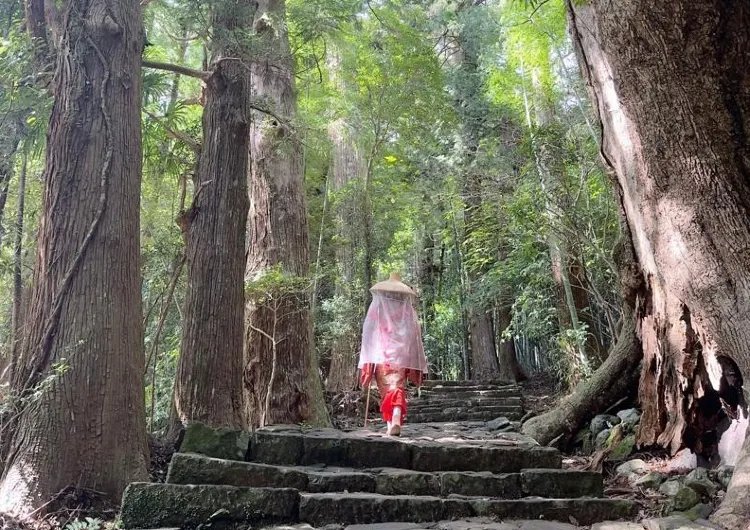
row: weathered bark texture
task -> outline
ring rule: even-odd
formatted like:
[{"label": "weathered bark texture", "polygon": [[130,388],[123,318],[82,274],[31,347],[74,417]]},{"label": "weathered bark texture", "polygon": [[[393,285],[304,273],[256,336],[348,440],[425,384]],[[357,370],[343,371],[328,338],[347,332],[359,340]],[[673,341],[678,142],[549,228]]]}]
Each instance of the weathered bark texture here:
[{"label": "weathered bark texture", "polygon": [[26,516],[42,514],[45,504],[68,486],[103,492],[118,500],[128,482],[147,479],[143,370],[144,365],[140,283],[139,208],[141,165],[141,140],[140,117],[141,92],[140,62],[142,32],[139,0],[70,0],[63,5],[65,26],[59,44],[54,90],[55,98],[47,141],[44,202],[28,325],[19,361],[12,375],[12,387],[22,395],[38,389],[38,394],[19,413],[0,487],[0,511]]},{"label": "weathered bark texture", "polygon": [[[745,378],[750,374],[750,358],[747,347],[750,337],[750,255],[750,148],[747,135],[750,113],[750,73],[746,67],[750,48],[750,5],[746,2],[680,0],[669,2],[632,1],[613,9],[609,2],[592,0],[579,7],[568,4],[572,34],[603,128],[602,154],[617,173],[639,265],[647,282],[648,297],[637,325],[645,353],[640,389],[643,414],[639,439],[642,444],[657,444],[677,449],[683,441],[683,433],[699,415],[698,397],[718,390],[721,373],[718,355],[734,359]],[[750,519],[750,453],[744,451],[716,521],[729,528],[745,527]]]},{"label": "weathered bark texture", "polygon": [[[249,237],[246,278],[252,281],[275,266],[280,266],[284,275],[305,279],[308,275],[309,259],[307,216],[305,200],[302,149],[296,133],[292,128],[296,113],[293,64],[285,22],[285,0],[261,0],[252,26],[262,46],[262,58],[255,60],[251,65],[253,95],[266,104],[276,117],[256,112],[250,130],[250,202]],[[247,362],[244,375],[246,402],[251,423],[257,426],[263,418],[266,424],[303,422],[313,425],[327,425],[329,421],[323,397],[319,368],[312,342],[309,292],[282,293],[282,303],[272,308],[255,300],[248,300],[246,310],[246,348]],[[278,343],[274,349],[269,335]]]},{"label": "weathered bark texture", "polygon": [[28,168],[28,160],[26,152],[24,152],[22,166],[19,178],[14,245],[13,262],[13,302],[11,320],[12,341],[11,352],[12,365],[17,362],[22,336],[21,330],[22,314],[22,292],[23,288],[22,279],[22,256],[23,244],[26,183]]},{"label": "weathered bark texture", "polygon": [[181,348],[174,394],[175,411],[180,423],[198,422],[217,427],[240,427],[245,425],[242,389],[244,322],[244,299],[245,233],[247,217],[247,180],[250,109],[250,78],[246,66],[236,59],[243,51],[237,47],[237,33],[252,22],[254,2],[250,0],[224,2],[218,5],[214,14],[213,73],[206,83],[203,122],[204,140],[195,177],[195,195],[192,207],[181,215],[181,227],[186,234],[187,282]]},{"label": "weathered bark texture", "polygon": [[[517,358],[516,352],[515,343],[512,339],[503,339],[500,337],[497,342],[498,355],[500,374],[500,380],[520,382],[526,380],[527,378]],[[503,304],[497,308],[497,332],[498,336],[511,325],[512,318],[511,305]]]},{"label": "weathered bark texture", "polygon": [[[353,391],[358,385],[357,367],[361,317],[362,317],[359,291],[355,289],[356,283],[356,272],[355,247],[358,236],[356,229],[357,224],[356,194],[352,194],[353,184],[358,187],[362,185],[366,179],[367,165],[364,154],[358,143],[354,132],[345,117],[339,117],[329,124],[328,135],[332,144],[331,161],[331,178],[332,190],[339,198],[336,203],[336,236],[335,254],[337,269],[335,288],[335,297],[341,301],[345,300],[353,310],[339,325],[340,332],[332,345],[330,367],[325,389],[330,392]],[[337,90],[343,93],[345,88],[339,74],[340,65],[337,49],[329,52],[328,66],[331,81]],[[342,192],[348,188],[348,193]]]}]

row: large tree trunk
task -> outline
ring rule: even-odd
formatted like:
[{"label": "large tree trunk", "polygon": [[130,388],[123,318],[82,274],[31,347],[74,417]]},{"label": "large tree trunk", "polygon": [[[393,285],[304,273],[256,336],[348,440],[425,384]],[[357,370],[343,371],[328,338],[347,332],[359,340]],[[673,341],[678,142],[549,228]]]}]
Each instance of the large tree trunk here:
[{"label": "large tree trunk", "polygon": [[140,105],[141,101],[140,55],[142,48],[141,12],[139,0],[69,0],[63,4],[64,36],[60,39],[54,88],[55,98],[48,134],[45,177],[44,208],[38,236],[38,251],[27,331],[18,364],[13,368],[12,383],[15,392],[32,399],[20,410],[0,486],[0,511],[26,516],[41,513],[45,504],[68,486],[103,492],[117,500],[128,482],[146,479],[147,455],[143,383],[144,360],[140,285],[139,208],[141,165]]},{"label": "large tree trunk", "polygon": [[[750,48],[750,5],[746,2],[676,0],[672,2],[633,1],[615,8],[600,0],[592,0],[579,7],[569,6],[572,35],[603,126],[602,155],[616,170],[640,268],[647,281],[648,299],[638,324],[645,355],[640,390],[644,412],[639,437],[641,443],[665,445],[675,451],[683,442],[683,434],[700,415],[698,396],[718,390],[721,371],[718,356],[733,358],[746,378],[750,372],[750,358],[747,347],[750,337],[750,256],[746,250],[750,243],[750,151],[747,134],[750,114],[750,72],[746,69]],[[750,448],[746,446],[716,521],[730,528],[745,527],[750,520]]]},{"label": "large tree trunk", "polygon": [[512,318],[512,307],[507,304],[501,304],[497,309],[497,330],[498,339],[497,344],[500,374],[500,379],[504,381],[511,381],[520,382],[528,379],[521,366],[518,360],[515,346],[515,342],[512,338],[508,339],[503,339],[501,335],[511,324]]},{"label": "large tree trunk", "polygon": [[206,83],[203,122],[204,140],[195,177],[195,195],[192,207],[181,215],[181,227],[186,234],[187,286],[180,356],[174,394],[174,410],[180,423],[198,422],[217,427],[240,427],[245,424],[242,389],[244,322],[244,301],[245,233],[247,217],[247,180],[250,108],[250,79],[246,66],[236,59],[243,53],[232,34],[251,24],[254,4],[252,0],[220,3],[214,14],[213,73]]},{"label": "large tree trunk", "polygon": [[[253,95],[268,105],[274,116],[256,113],[250,131],[251,152],[249,240],[246,276],[251,282],[278,265],[285,277],[306,280],[309,268],[308,227],[305,200],[302,149],[293,127],[296,111],[293,64],[285,22],[285,0],[260,0],[254,20],[253,27],[262,48],[262,58],[255,60],[251,66]],[[305,423],[313,425],[327,425],[329,421],[323,398],[319,367],[312,343],[309,290],[299,286],[291,292],[280,285],[273,304],[250,298],[246,308],[246,347],[245,388],[249,417],[253,425],[279,423]]]},{"label": "large tree trunk", "polygon": [[[336,269],[338,273],[335,279],[335,294],[338,304],[346,304],[347,313],[338,325],[339,331],[331,347],[331,362],[325,389],[331,392],[349,391],[357,388],[359,379],[357,375],[358,349],[362,311],[361,296],[359,290],[355,289],[357,276],[356,272],[355,247],[358,236],[357,230],[358,218],[356,194],[341,192],[354,183],[358,187],[362,185],[366,179],[367,165],[364,154],[358,144],[353,130],[345,117],[339,117],[330,123],[327,133],[332,144],[331,159],[331,177],[332,189],[340,198],[336,203],[336,227],[337,241],[335,247]],[[342,95],[345,91],[345,87],[340,75],[340,54],[335,48],[329,51],[328,66],[332,85]]]}]

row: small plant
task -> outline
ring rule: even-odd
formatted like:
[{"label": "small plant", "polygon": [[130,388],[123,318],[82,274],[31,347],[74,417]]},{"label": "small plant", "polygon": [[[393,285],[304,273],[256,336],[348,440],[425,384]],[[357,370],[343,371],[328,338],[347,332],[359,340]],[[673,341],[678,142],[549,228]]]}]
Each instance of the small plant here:
[{"label": "small plant", "polygon": [[73,521],[66,524],[63,530],[103,530],[105,523],[101,519],[89,517],[82,519],[78,519]]}]

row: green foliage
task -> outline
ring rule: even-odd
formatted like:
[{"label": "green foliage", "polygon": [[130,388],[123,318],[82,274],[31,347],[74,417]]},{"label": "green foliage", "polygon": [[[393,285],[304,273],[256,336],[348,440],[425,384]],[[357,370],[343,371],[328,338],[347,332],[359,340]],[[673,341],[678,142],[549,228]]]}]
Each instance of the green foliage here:
[{"label": "green foliage", "polygon": [[77,519],[66,524],[63,528],[63,530],[102,530],[105,526],[105,522],[100,519],[96,518],[87,517],[83,519]]},{"label": "green foliage", "polygon": [[[419,291],[424,343],[432,371],[446,378],[462,377],[467,315],[472,307],[511,308],[511,325],[496,329],[496,337],[515,340],[527,369],[548,369],[564,387],[591,373],[577,355],[592,334],[609,346],[619,313],[619,296],[611,252],[620,232],[610,184],[598,161],[598,146],[589,108],[565,30],[565,1],[541,0],[471,3],[453,0],[386,0],[365,3],[352,0],[287,0],[287,21],[270,20],[271,29],[288,28],[296,70],[298,115],[293,127],[303,147],[311,248],[311,278],[288,276],[277,267],[245,283],[247,298],[268,305],[286,295],[314,296],[316,346],[322,359],[342,340],[355,350],[365,305],[365,212],[372,211],[371,260],[377,280],[398,269]],[[201,80],[145,68],[143,72],[143,169],[141,207],[142,290],[147,361],[145,395],[153,430],[167,426],[179,352],[185,279],[179,274],[173,296],[166,297],[185,250],[182,235],[174,220],[191,203],[197,150],[202,142]],[[28,182],[24,237],[23,280],[27,287],[33,271],[35,230],[41,209],[45,135],[52,102],[22,23],[20,10],[9,13],[1,6],[0,19],[12,21],[0,34],[0,149],[7,145],[14,176],[21,169],[21,149],[28,154]],[[269,52],[246,26],[221,36],[211,30],[215,4],[201,0],[156,0],[145,7],[144,24],[148,39],[144,58],[204,70],[210,68],[213,42],[226,38],[252,55]],[[558,238],[584,271],[590,320],[571,330],[560,324],[557,287],[551,272],[549,236]],[[5,234],[0,245],[0,353],[9,352],[12,281],[12,244],[18,187],[13,177],[2,222]],[[364,166],[349,168],[350,181],[334,186],[329,125],[341,123]],[[541,348],[545,362],[534,365],[525,344]],[[552,179],[545,183],[539,170],[540,145]]]}]

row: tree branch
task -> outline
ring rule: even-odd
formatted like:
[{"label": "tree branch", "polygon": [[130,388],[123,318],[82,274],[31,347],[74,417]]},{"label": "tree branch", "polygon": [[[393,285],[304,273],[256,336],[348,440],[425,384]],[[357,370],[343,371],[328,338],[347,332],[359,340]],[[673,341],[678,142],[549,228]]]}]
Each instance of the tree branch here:
[{"label": "tree branch", "polygon": [[154,61],[142,60],[142,66],[148,68],[171,72],[200,79],[206,81],[214,74],[209,71],[198,70],[184,66]]},{"label": "tree branch", "polygon": [[175,130],[164,124],[162,118],[146,110],[144,111],[148,116],[156,121],[160,122],[160,125],[164,128],[168,135],[175,139],[182,141],[197,154],[200,154],[201,148],[201,144],[183,132]]}]

